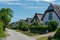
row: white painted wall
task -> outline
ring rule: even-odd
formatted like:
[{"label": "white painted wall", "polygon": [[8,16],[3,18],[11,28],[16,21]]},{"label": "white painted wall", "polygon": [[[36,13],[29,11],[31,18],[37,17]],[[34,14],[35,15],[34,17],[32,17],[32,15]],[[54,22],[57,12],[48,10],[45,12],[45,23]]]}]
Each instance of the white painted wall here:
[{"label": "white painted wall", "polygon": [[43,20],[43,24],[46,24],[44,23],[50,20],[48,20],[49,14],[50,13],[46,13],[46,14]]},{"label": "white painted wall", "polygon": [[[44,23],[50,21],[49,18],[49,12],[47,12],[43,20],[43,24],[46,24]],[[53,16],[53,20],[57,21],[59,26],[60,26],[60,21],[55,13],[56,12],[50,12],[54,14],[52,14]]]},{"label": "white painted wall", "polygon": [[53,12],[53,20],[57,21],[59,26],[60,26],[60,21],[56,14]]}]

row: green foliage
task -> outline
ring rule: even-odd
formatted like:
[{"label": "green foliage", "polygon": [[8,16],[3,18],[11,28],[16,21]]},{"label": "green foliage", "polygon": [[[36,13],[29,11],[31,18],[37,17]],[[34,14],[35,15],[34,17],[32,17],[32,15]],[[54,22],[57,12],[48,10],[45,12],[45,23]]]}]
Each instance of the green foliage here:
[{"label": "green foliage", "polygon": [[28,29],[28,25],[24,22],[20,22],[19,25],[20,23],[19,29],[25,31],[29,30]]},{"label": "green foliage", "polygon": [[48,30],[48,26],[46,25],[42,25],[42,24],[38,22],[35,22],[31,24],[29,28],[30,30],[30,32],[35,33],[43,33],[44,32],[45,34],[46,30]]},{"label": "green foliage", "polygon": [[34,22],[30,25],[38,26],[39,25],[38,22]]},{"label": "green foliage", "polygon": [[31,25],[32,27],[32,25],[36,26],[40,26],[44,23],[38,22],[32,22]]},{"label": "green foliage", "polygon": [[56,29],[58,25],[58,23],[56,21],[52,20],[48,23],[49,31],[53,31],[56,30]]},{"label": "green foliage", "polygon": [[58,26],[56,30],[56,32],[60,32],[60,26]]},{"label": "green foliage", "polygon": [[44,31],[48,30],[48,26],[47,25],[43,25],[43,26],[39,28]]},{"label": "green foliage", "polygon": [[60,25],[56,30],[56,32],[53,38],[56,40],[60,40]]},{"label": "green foliage", "polygon": [[5,32],[4,34],[3,27],[2,28],[3,24],[0,19],[0,38],[5,37]]},{"label": "green foliage", "polygon": [[4,31],[6,26],[7,27],[9,23],[11,20],[12,15],[13,11],[9,8],[1,8],[0,11],[1,17],[0,15],[0,20],[4,21],[3,22],[3,26],[4,24],[3,29]]}]

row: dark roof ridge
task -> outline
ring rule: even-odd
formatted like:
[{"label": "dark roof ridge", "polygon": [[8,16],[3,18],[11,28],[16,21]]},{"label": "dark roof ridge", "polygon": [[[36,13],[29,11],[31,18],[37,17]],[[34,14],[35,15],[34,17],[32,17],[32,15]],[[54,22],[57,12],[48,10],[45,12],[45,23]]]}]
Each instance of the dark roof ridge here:
[{"label": "dark roof ridge", "polygon": [[26,18],[29,19],[33,19],[31,18]]},{"label": "dark roof ridge", "polygon": [[42,15],[44,14],[38,13],[34,13],[37,15]]}]

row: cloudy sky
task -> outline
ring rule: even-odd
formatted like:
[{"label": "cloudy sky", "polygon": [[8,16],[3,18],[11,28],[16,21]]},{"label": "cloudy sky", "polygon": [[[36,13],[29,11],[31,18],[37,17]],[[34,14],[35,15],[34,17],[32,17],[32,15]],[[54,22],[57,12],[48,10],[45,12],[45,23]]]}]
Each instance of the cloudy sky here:
[{"label": "cloudy sky", "polygon": [[12,21],[10,22],[15,22],[21,19],[26,19],[27,17],[32,18],[33,17],[35,13],[39,13],[44,14],[45,9],[46,10],[50,3],[51,3],[55,4],[60,5],[60,0],[0,0],[0,8],[10,8],[14,11]]}]

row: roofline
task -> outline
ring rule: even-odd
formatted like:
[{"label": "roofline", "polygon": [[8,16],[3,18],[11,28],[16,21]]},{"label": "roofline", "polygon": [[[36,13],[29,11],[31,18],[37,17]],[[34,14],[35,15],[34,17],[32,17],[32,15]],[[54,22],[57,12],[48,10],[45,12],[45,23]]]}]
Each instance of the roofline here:
[{"label": "roofline", "polygon": [[52,4],[50,3],[49,7],[51,5],[53,8],[52,10],[47,10],[45,11],[43,16],[41,20],[43,20],[47,12],[52,12],[53,10],[59,19],[60,19],[60,18],[54,9],[54,8]]},{"label": "roofline", "polygon": [[35,15],[44,15],[40,13],[39,13],[35,13]]},{"label": "roofline", "polygon": [[40,15],[45,15],[43,14],[35,13],[34,17],[33,17],[31,22],[32,22],[35,16]]}]

